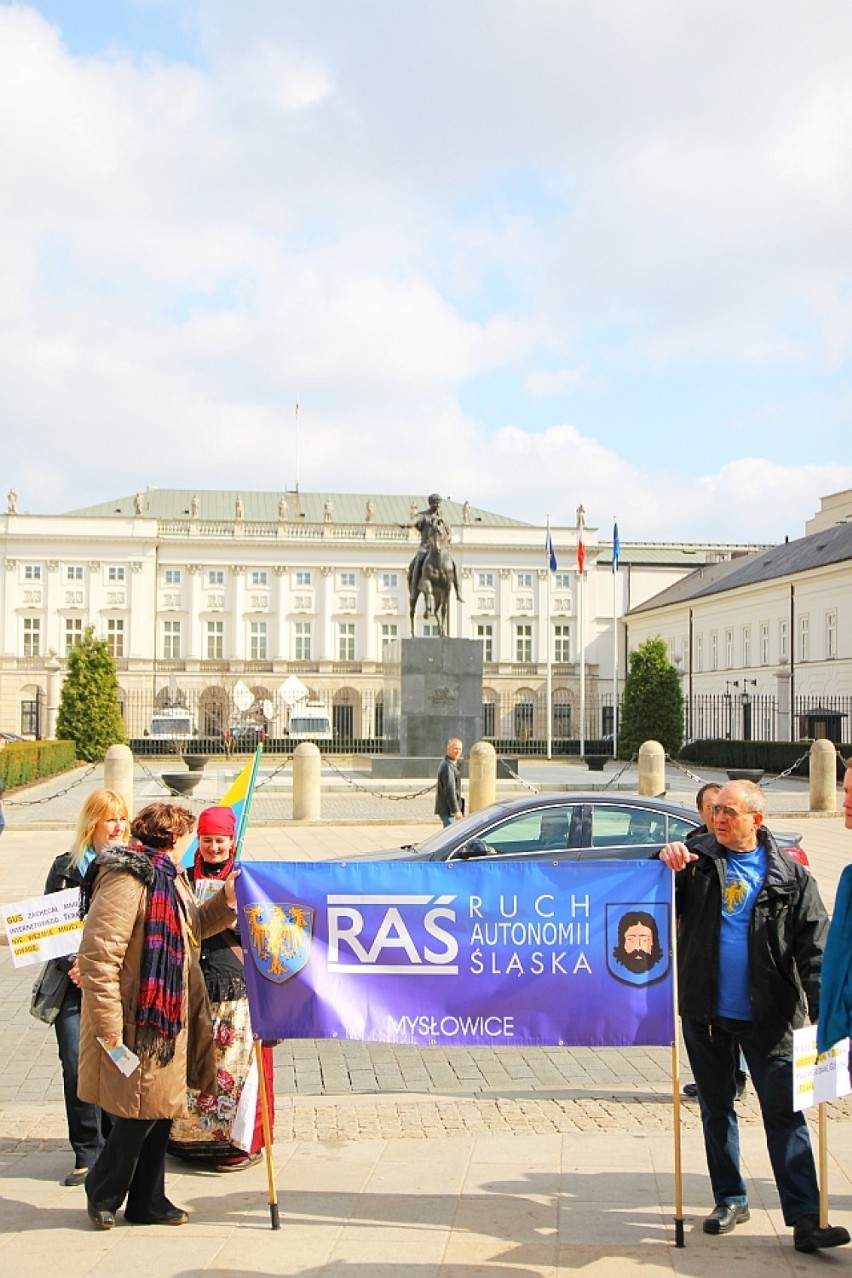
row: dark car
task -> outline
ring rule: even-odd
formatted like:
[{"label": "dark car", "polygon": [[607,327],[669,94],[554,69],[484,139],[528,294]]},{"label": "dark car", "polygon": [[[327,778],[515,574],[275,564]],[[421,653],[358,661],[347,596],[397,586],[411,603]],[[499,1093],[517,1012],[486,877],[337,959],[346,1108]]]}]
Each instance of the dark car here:
[{"label": "dark car", "polygon": [[[440,830],[417,845],[409,845],[382,856],[421,860],[459,860],[497,856],[518,859],[573,860],[598,859],[643,859],[653,857],[667,842],[682,841],[701,824],[696,810],[662,799],[594,793],[570,795],[533,795],[494,804]],[[780,847],[808,863],[798,846],[799,835],[775,833]]]}]

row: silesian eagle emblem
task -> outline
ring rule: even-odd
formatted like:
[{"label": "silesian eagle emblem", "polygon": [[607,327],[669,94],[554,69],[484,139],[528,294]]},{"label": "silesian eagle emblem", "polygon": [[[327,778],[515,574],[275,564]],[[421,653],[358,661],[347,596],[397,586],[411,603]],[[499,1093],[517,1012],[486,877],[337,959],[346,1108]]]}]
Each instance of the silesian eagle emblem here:
[{"label": "silesian eagle emblem", "polygon": [[314,908],[298,904],[265,902],[248,904],[243,909],[247,926],[249,946],[256,967],[264,977],[276,984],[282,984],[298,973],[307,963],[310,953],[314,912]]}]

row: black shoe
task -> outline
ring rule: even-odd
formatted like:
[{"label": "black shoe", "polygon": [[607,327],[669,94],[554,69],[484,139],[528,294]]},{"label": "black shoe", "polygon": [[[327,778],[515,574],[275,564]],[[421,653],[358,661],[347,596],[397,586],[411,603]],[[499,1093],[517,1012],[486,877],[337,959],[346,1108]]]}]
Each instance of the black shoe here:
[{"label": "black shoe", "polygon": [[681,1089],[684,1096],[692,1098],[696,1098],[698,1094],[697,1084],[694,1082],[688,1083]]},{"label": "black shoe", "polygon": [[168,1204],[166,1208],[160,1212],[147,1211],[137,1215],[125,1209],[124,1218],[128,1223],[136,1225],[168,1225],[175,1226],[182,1225],[188,1222],[188,1213],[172,1204]]},{"label": "black shoe", "polygon": [[737,1224],[750,1220],[750,1212],[747,1204],[740,1205],[724,1202],[717,1205],[711,1213],[703,1220],[703,1232],[710,1234],[720,1234],[731,1232]]},{"label": "black shoe", "polygon": [[89,1203],[87,1203],[87,1213],[90,1220],[95,1229],[104,1231],[113,1228],[115,1224],[115,1216],[113,1212],[106,1210],[100,1210],[95,1208]]},{"label": "black shoe", "polygon": [[809,1215],[798,1219],[794,1225],[794,1248],[800,1252],[812,1252],[816,1250],[835,1247],[850,1244],[850,1235],[847,1229],[841,1226],[832,1226],[820,1227],[818,1217]]},{"label": "black shoe", "polygon": [[738,1099],[743,1096],[747,1088],[747,1076],[745,1073],[738,1071],[736,1075],[736,1098]]},{"label": "black shoe", "polygon": [[79,1167],[72,1170],[64,1179],[62,1183],[64,1187],[72,1187],[76,1185],[82,1185],[85,1181],[90,1169],[89,1167]]}]

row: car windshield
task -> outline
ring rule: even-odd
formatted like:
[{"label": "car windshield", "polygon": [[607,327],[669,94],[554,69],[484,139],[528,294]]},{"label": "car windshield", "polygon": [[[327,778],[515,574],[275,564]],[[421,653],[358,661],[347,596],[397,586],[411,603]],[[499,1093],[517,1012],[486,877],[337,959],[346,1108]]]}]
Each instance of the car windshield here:
[{"label": "car windshield", "polygon": [[187,718],[167,717],[169,718],[154,718],[151,723],[151,735],[167,735],[172,734],[191,735],[191,721]]},{"label": "car windshield", "polygon": [[508,808],[503,804],[493,804],[463,819],[439,830],[411,848],[419,854],[430,856],[448,846],[455,846],[460,840],[464,841],[464,833],[468,830],[474,832],[505,814]]}]

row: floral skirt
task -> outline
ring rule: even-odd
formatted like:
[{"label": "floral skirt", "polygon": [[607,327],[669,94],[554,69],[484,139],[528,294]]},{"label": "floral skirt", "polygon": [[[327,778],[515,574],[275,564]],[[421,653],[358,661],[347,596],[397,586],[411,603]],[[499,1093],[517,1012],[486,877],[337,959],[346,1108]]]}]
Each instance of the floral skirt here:
[{"label": "floral skirt", "polygon": [[235,1149],[249,1152],[254,1134],[258,1095],[258,1082],[248,1001],[244,998],[223,1001],[212,1005],[216,1057],[217,1089],[215,1094],[187,1090],[187,1115],[173,1121],[169,1145],[172,1152],[185,1157],[215,1157],[233,1153]]}]

